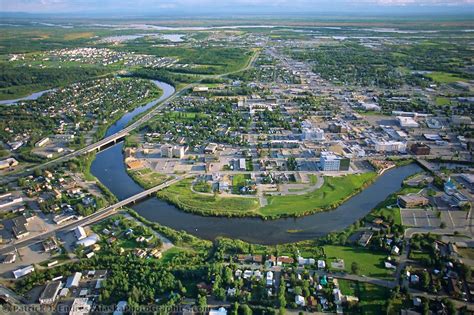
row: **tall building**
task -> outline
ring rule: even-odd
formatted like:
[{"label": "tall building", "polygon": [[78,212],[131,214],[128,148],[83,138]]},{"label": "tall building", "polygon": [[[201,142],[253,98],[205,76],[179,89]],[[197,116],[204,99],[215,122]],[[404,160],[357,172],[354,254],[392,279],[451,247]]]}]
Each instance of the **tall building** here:
[{"label": "tall building", "polygon": [[349,170],[350,164],[350,159],[339,156],[331,152],[323,152],[321,153],[320,162],[320,166],[321,170],[326,171],[345,171]]}]

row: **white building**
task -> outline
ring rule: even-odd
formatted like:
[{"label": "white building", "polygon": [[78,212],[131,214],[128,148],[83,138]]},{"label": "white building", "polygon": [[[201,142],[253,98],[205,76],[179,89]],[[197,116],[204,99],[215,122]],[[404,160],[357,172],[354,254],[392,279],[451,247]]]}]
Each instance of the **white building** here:
[{"label": "white building", "polygon": [[76,245],[79,246],[89,247],[97,243],[99,239],[99,237],[98,235],[94,233],[87,237],[83,239],[76,242]]},{"label": "white building", "polygon": [[320,168],[324,171],[339,171],[340,165],[340,158],[334,154],[330,152],[323,152],[321,153],[320,162]]},{"label": "white building", "polygon": [[14,274],[15,279],[17,279],[26,275],[34,271],[35,270],[33,266],[34,265],[29,265],[29,266],[13,271],[13,276]]},{"label": "white building", "polygon": [[325,140],[325,135],[323,130],[319,128],[315,128],[311,127],[309,128],[303,128],[302,132],[304,141],[305,140],[310,140],[321,141]]},{"label": "white building", "polygon": [[406,151],[406,144],[405,142],[397,141],[376,141],[374,147],[375,145],[375,150],[379,152],[396,152],[405,153]]},{"label": "white building", "polygon": [[81,240],[87,237],[87,235],[83,227],[82,226],[78,226],[74,231],[75,235],[78,240]]},{"label": "white building", "polygon": [[266,275],[266,285],[268,286],[272,286],[273,284],[273,276],[274,276],[272,271],[268,271]]},{"label": "white building", "polygon": [[69,315],[82,315],[89,314],[91,310],[92,307],[91,302],[89,302],[88,298],[75,298],[71,306],[69,313]]},{"label": "white building", "polygon": [[411,117],[401,116],[397,116],[397,119],[400,125],[400,127],[405,128],[418,128],[419,126],[419,124]]},{"label": "white building", "polygon": [[50,142],[50,140],[47,136],[46,138],[44,138],[38,141],[35,145],[37,147],[41,147],[45,145]]}]

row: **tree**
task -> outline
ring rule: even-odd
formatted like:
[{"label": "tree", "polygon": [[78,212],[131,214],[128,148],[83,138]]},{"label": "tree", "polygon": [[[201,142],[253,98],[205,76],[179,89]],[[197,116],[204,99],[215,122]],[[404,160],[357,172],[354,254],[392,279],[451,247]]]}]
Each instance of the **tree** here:
[{"label": "tree", "polygon": [[358,263],[354,261],[353,263],[352,261],[351,268],[352,273],[357,274],[358,274],[360,270],[359,265]]},{"label": "tree", "polygon": [[198,299],[197,303],[200,310],[204,310],[207,306],[207,299],[205,295],[198,294],[200,295],[198,295]]},{"label": "tree", "polygon": [[240,306],[241,314],[244,315],[252,315],[252,310],[247,304],[243,304]]}]

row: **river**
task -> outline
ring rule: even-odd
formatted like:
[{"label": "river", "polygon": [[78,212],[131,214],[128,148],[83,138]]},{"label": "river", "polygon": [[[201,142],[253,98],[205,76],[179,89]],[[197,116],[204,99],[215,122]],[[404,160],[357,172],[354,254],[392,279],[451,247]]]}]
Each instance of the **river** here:
[{"label": "river", "polygon": [[[264,221],[258,218],[242,218],[204,217],[181,211],[174,206],[156,198],[150,198],[131,207],[148,220],[157,222],[177,230],[184,230],[191,234],[207,239],[213,239],[219,236],[224,236],[262,244],[274,244],[298,241],[323,236],[333,231],[342,230],[357,220],[363,217],[379,203],[386,199],[386,197],[400,189],[401,184],[406,177],[420,171],[420,167],[416,163],[389,170],[381,176],[370,186],[334,210],[315,214],[299,218],[290,218]],[[123,143],[120,143],[97,154],[91,168],[92,173],[121,200],[144,190],[127,175],[122,152]],[[165,91],[160,98],[127,114],[108,129],[107,135],[113,134],[125,127],[134,116],[148,109],[174,93],[174,88],[164,83],[156,82]],[[288,230],[292,230],[296,232],[289,233]]]},{"label": "river", "polygon": [[2,100],[0,101],[0,105],[8,105],[15,104],[21,101],[26,101],[35,100],[42,96],[44,94],[56,90],[54,89],[50,89],[46,90],[35,92],[27,96],[21,98],[8,100]]}]

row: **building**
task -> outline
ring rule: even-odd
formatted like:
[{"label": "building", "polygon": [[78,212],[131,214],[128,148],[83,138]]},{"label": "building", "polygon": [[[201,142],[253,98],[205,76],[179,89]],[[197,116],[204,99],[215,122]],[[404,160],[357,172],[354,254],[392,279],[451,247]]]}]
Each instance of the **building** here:
[{"label": "building", "polygon": [[266,274],[266,285],[268,286],[272,286],[273,284],[273,273],[272,271],[268,271]]},{"label": "building", "polygon": [[348,130],[347,126],[339,122],[333,122],[329,124],[328,128],[329,132],[334,133],[344,133],[348,131]]},{"label": "building", "polygon": [[82,277],[82,273],[78,272],[75,273],[67,278],[66,285],[65,287],[67,288],[78,287],[79,285],[79,281],[80,281]]},{"label": "building", "polygon": [[29,265],[29,266],[13,271],[13,276],[14,274],[15,279],[17,279],[26,275],[34,271],[35,270],[33,266],[34,265]]},{"label": "building", "polygon": [[365,231],[360,237],[358,241],[359,245],[365,247],[367,246],[372,238],[374,233],[369,231]]},{"label": "building", "polygon": [[76,245],[79,246],[89,247],[95,244],[99,241],[99,236],[96,234],[94,233],[89,236],[83,239],[76,242]]},{"label": "building", "polygon": [[91,310],[92,306],[92,305],[88,298],[75,298],[71,306],[69,313],[69,315],[82,315],[89,314]]},{"label": "building", "polygon": [[129,310],[127,309],[128,303],[125,301],[119,301],[116,306],[115,311],[114,310],[113,315],[122,315],[125,311]]},{"label": "building", "polygon": [[82,226],[78,226],[74,231],[75,235],[78,240],[81,240],[87,237],[87,235],[83,227]]},{"label": "building", "polygon": [[410,146],[410,151],[414,153],[412,154],[419,155],[429,155],[430,153],[430,147],[427,145],[423,143],[415,143]]},{"label": "building", "polygon": [[429,204],[429,200],[425,197],[417,195],[400,195],[402,196],[398,196],[398,203],[401,207],[405,208],[409,208],[420,207],[425,206]]},{"label": "building", "polygon": [[44,138],[40,140],[37,142],[36,142],[35,146],[38,147],[42,147],[51,141],[50,140],[47,136],[46,138]]},{"label": "building", "polygon": [[214,154],[216,151],[218,147],[219,146],[215,143],[210,143],[205,147],[204,152],[206,154]]},{"label": "building", "polygon": [[16,254],[14,253],[9,253],[7,254],[6,254],[2,262],[4,264],[10,264],[15,262],[16,260]]},{"label": "building", "polygon": [[331,152],[321,152],[320,161],[320,166],[321,170],[326,171],[348,171],[350,166],[350,159],[348,158],[341,157]]},{"label": "building", "polygon": [[375,150],[379,152],[396,152],[405,153],[406,151],[406,143],[399,141],[376,141],[375,144]]},{"label": "building", "polygon": [[12,227],[12,231],[14,235],[17,239],[20,239],[24,237],[29,235],[29,232],[27,228],[28,224],[28,220],[23,214],[19,216],[12,219],[13,226]]},{"label": "building", "polygon": [[52,305],[55,301],[58,295],[59,291],[61,287],[61,282],[59,281],[54,281],[49,283],[48,283],[42,293],[39,299],[40,304],[45,305]]},{"label": "building", "polygon": [[227,310],[225,308],[221,307],[219,309],[215,310],[216,309],[212,309],[209,311],[209,315],[227,315]]},{"label": "building", "polygon": [[455,184],[453,182],[450,177],[449,177],[447,182],[444,185],[444,190],[447,195],[453,195],[456,191],[457,193],[457,188]]},{"label": "building", "polygon": [[193,88],[193,92],[208,92],[209,88],[206,86],[197,86]]},{"label": "building", "polygon": [[452,196],[452,205],[457,207],[461,207],[464,205],[469,203],[469,199],[465,196],[459,192],[454,192]]},{"label": "building", "polygon": [[322,129],[312,127],[311,123],[307,122],[304,122],[303,125],[302,132],[302,136],[303,140],[312,140],[321,141],[325,139],[324,132]]},{"label": "building", "polygon": [[405,128],[418,128],[419,126],[419,124],[413,119],[415,118],[404,116],[397,116],[398,124],[399,122],[400,127]]},{"label": "building", "polygon": [[13,205],[23,202],[23,198],[21,197],[15,197],[10,194],[7,194],[0,196],[0,209],[6,208]]},{"label": "building", "polygon": [[240,158],[242,159],[239,159],[239,170],[241,171],[245,171],[246,169],[246,160],[244,158]]},{"label": "building", "polygon": [[0,170],[3,170],[12,167],[17,166],[19,164],[17,160],[13,158],[7,158],[7,159],[0,161]]}]

